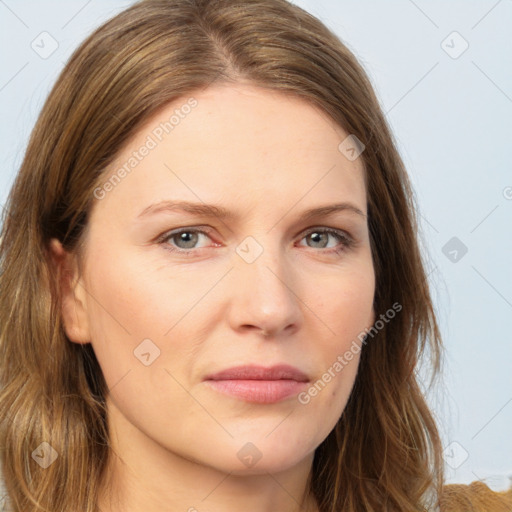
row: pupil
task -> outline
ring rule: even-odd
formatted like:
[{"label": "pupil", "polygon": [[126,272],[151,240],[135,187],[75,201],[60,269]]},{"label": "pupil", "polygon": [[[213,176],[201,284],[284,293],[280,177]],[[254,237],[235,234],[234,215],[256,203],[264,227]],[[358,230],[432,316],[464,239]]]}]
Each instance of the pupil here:
[{"label": "pupil", "polygon": [[183,248],[192,248],[197,242],[197,234],[189,232],[184,232],[180,234],[178,238],[179,242],[179,246]]},{"label": "pupil", "polygon": [[[314,243],[319,243],[321,237],[327,235],[324,233],[318,233],[314,232],[316,233],[311,233],[311,235],[310,235]],[[320,245],[322,248],[326,246],[326,240],[325,243]]]}]

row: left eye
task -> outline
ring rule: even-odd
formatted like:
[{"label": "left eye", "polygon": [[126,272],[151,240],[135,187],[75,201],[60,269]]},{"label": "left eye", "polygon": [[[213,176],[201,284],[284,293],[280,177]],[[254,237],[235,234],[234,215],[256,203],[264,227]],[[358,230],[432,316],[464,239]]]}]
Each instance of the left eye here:
[{"label": "left eye", "polygon": [[[318,228],[308,232],[302,239],[308,240],[314,245],[308,245],[308,247],[324,249],[326,248],[328,249],[336,247],[340,242],[342,246],[350,246],[350,241],[348,237],[342,233],[332,229],[328,229],[324,228],[322,229]],[[329,245],[329,237],[333,240],[334,238],[334,244]]]}]

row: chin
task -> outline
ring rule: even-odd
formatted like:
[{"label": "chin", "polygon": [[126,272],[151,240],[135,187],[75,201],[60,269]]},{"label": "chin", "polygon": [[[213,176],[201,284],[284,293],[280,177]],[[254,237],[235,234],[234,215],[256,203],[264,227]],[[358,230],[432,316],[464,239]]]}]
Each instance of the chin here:
[{"label": "chin", "polygon": [[300,443],[300,439],[295,440],[289,439],[289,443],[283,443],[281,440],[277,442],[273,440],[263,438],[254,442],[246,441],[248,442],[237,443],[233,450],[235,457],[231,457],[223,460],[224,464],[222,469],[235,475],[248,475],[265,474],[269,473],[273,474],[285,471],[294,467],[309,457],[313,457],[314,449],[308,450],[304,443]]}]

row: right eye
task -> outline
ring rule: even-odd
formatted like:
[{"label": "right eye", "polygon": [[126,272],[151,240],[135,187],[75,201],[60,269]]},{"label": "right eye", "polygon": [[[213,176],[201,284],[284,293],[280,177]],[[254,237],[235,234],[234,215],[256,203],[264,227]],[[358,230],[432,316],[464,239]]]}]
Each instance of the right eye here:
[{"label": "right eye", "polygon": [[212,240],[205,231],[189,228],[174,231],[167,234],[160,238],[159,242],[165,245],[165,248],[172,251],[183,252],[191,252],[191,250],[203,248],[208,246],[197,247],[197,244],[204,243],[206,238]]}]

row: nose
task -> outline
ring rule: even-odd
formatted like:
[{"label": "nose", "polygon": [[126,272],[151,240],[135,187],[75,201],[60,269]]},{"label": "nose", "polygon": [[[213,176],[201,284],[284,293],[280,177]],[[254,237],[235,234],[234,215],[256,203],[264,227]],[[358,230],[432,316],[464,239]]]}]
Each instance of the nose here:
[{"label": "nose", "polygon": [[235,252],[234,257],[233,287],[231,293],[231,302],[229,310],[229,322],[234,330],[241,333],[252,331],[259,334],[264,333],[270,337],[287,336],[296,332],[301,326],[303,321],[302,302],[300,298],[300,286],[299,279],[282,249],[259,242],[263,251],[253,262]]}]

